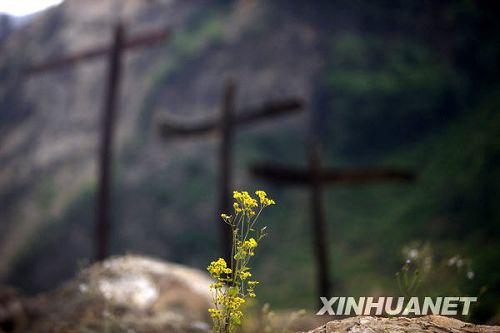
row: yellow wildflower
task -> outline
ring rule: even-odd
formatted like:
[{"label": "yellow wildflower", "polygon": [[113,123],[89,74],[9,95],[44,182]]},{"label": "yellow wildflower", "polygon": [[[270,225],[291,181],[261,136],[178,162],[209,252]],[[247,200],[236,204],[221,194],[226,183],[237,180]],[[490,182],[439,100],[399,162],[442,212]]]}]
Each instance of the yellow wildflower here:
[{"label": "yellow wildflower", "polygon": [[267,197],[267,193],[261,190],[257,191],[256,190],[256,194],[259,198],[261,205],[265,206],[274,205],[275,203],[275,201]]},{"label": "yellow wildflower", "polygon": [[254,238],[250,238],[249,240],[244,242],[248,248],[256,248],[258,244]]},{"label": "yellow wildflower", "polygon": [[246,272],[240,271],[239,274],[240,279],[242,280],[246,280],[247,278],[252,276],[253,275],[249,272]]},{"label": "yellow wildflower", "polygon": [[211,317],[215,319],[223,317],[222,316],[222,311],[217,309],[211,308],[209,309],[208,310],[208,311]]},{"label": "yellow wildflower", "polygon": [[239,205],[239,204],[235,202],[234,204],[233,202],[233,207],[236,213],[238,213],[242,212],[242,210]]},{"label": "yellow wildflower", "polygon": [[217,261],[213,261],[207,268],[209,272],[214,278],[219,279],[222,274],[231,274],[232,270],[231,269],[227,267],[227,263],[226,262],[223,258],[219,258]]}]

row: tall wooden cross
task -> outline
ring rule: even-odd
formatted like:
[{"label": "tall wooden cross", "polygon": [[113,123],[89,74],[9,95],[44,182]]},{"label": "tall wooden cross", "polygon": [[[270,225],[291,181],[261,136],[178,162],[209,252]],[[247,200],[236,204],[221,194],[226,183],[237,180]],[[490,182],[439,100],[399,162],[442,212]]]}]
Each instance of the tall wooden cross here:
[{"label": "tall wooden cross", "polygon": [[332,282],[330,278],[330,263],[327,242],[327,228],[323,203],[323,190],[326,185],[343,184],[365,184],[370,182],[391,181],[401,181],[406,182],[414,180],[414,175],[410,172],[392,168],[363,168],[355,169],[323,168],[321,164],[321,157],[318,144],[313,141],[309,147],[308,168],[304,169],[275,164],[260,164],[251,167],[251,172],[254,176],[284,185],[306,186],[310,192],[310,198],[312,242],[316,265],[316,272],[318,299],[322,296],[331,297]]},{"label": "tall wooden cross", "polygon": [[[302,110],[303,103],[301,99],[294,98],[268,102],[260,107],[239,111],[235,110],[236,86],[232,80],[228,80],[225,87],[220,116],[209,120],[197,123],[182,123],[165,120],[159,125],[160,133],[164,138],[168,138],[184,136],[197,136],[210,134],[215,132],[219,134],[220,138],[218,175],[219,185],[218,190],[219,212],[229,212],[231,208],[232,173],[233,155],[232,149],[233,143],[233,137],[237,129],[248,125],[252,125],[284,115]],[[219,227],[221,250],[221,254],[225,259],[230,259],[231,239],[231,232],[226,224],[220,222]]]},{"label": "tall wooden cross", "polygon": [[108,56],[108,69],[106,81],[106,88],[102,112],[99,149],[98,156],[98,185],[95,208],[95,217],[96,217],[94,253],[96,261],[104,260],[109,254],[109,244],[111,224],[110,208],[111,204],[111,185],[112,179],[111,168],[113,141],[118,105],[119,91],[121,76],[121,65],[124,51],[155,44],[166,40],[170,34],[170,28],[154,31],[134,36],[128,39],[125,38],[125,29],[122,23],[116,23],[113,32],[113,40],[111,44],[103,45],[89,49],[70,55],[31,66],[25,71],[25,75],[29,77],[42,72],[59,69],[62,67],[104,56]]}]

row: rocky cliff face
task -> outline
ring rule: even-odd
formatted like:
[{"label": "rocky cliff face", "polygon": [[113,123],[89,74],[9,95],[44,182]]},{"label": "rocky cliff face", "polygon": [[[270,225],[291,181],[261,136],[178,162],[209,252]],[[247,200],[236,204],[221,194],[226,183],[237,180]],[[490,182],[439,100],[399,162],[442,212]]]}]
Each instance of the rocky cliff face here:
[{"label": "rocky cliff face", "polygon": [[[199,201],[184,214],[183,203],[172,195],[172,189],[186,186],[184,179],[201,175],[212,175],[215,146],[210,143],[167,144],[159,139],[155,128],[156,120],[166,113],[187,117],[210,114],[218,110],[223,81],[231,76],[238,82],[238,106],[256,105],[273,98],[296,96],[308,98],[321,56],[318,51],[318,31],[313,21],[298,17],[294,12],[280,11],[279,2],[273,5],[266,1],[209,2],[198,0],[139,1],[66,0],[64,4],[45,13],[23,28],[11,34],[3,44],[0,59],[0,203],[0,277],[30,290],[43,290],[74,271],[76,260],[90,255],[99,115],[102,107],[106,61],[99,59],[27,77],[23,76],[23,70],[31,64],[110,42],[112,23],[119,18],[127,23],[127,35],[169,26],[173,29],[173,38],[165,45],[131,51],[125,58],[115,156],[117,205],[122,207],[114,212],[120,226],[114,235],[114,250],[132,249],[159,255],[175,256],[189,262],[189,253],[181,257],[179,249],[166,244],[185,228],[197,227],[213,241],[216,233],[206,226],[212,209],[206,206],[213,194],[206,192],[204,202]],[[211,184],[200,189],[198,180],[191,192],[194,202]],[[200,166],[185,168],[193,156],[206,162]],[[71,243],[63,243],[69,233],[73,239]],[[205,212],[200,219],[199,211]]]}]

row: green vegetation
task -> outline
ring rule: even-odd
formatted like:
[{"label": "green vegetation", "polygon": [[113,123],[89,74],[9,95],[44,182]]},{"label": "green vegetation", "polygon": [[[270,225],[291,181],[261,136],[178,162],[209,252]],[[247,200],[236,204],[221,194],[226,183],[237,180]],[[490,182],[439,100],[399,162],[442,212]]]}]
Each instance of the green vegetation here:
[{"label": "green vegetation", "polygon": [[[91,258],[92,254],[91,242],[94,229],[93,221],[95,184],[91,183],[84,186],[79,194],[70,200],[65,210],[58,216],[45,217],[45,221],[25,244],[18,254],[8,278],[8,283],[20,287],[27,293],[33,293],[49,289],[71,277],[87,261]],[[39,194],[48,195],[52,193],[52,184],[46,181],[40,185]],[[51,197],[39,199],[40,204],[49,204]],[[40,257],[40,253],[48,254]]]}]

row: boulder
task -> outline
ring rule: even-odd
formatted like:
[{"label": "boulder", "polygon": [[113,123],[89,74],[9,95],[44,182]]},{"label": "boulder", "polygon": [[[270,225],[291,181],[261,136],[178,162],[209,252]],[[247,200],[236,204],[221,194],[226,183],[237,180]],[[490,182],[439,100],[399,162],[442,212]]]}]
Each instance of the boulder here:
[{"label": "boulder", "polygon": [[210,328],[207,310],[210,305],[210,296],[208,286],[211,282],[209,276],[201,271],[176,264],[164,262],[150,258],[139,256],[124,256],[110,259],[83,270],[78,277],[55,290],[25,301],[25,306],[29,319],[29,325],[24,332],[36,333],[57,332],[122,332],[161,333],[207,332]]},{"label": "boulder", "polygon": [[387,318],[366,316],[362,317],[353,317],[341,320],[331,321],[324,325],[307,333],[385,333],[389,332],[406,333],[457,333],[461,332],[468,333],[491,333],[500,332],[500,326],[491,326],[470,324],[453,318],[432,315],[430,316],[412,318],[402,317],[397,317]]}]

